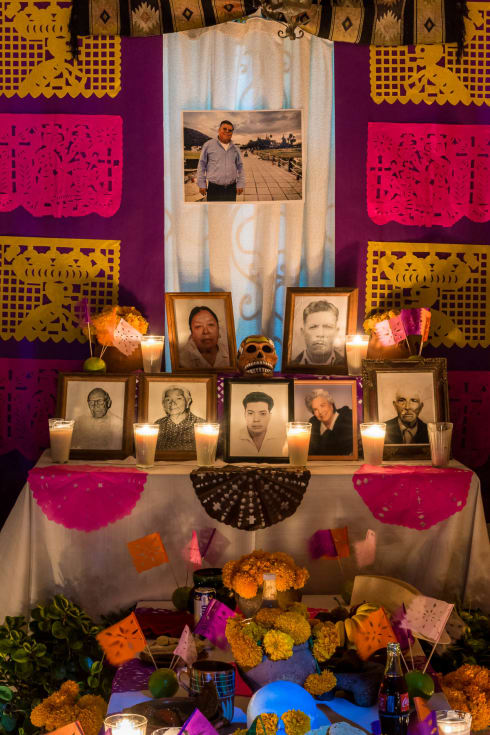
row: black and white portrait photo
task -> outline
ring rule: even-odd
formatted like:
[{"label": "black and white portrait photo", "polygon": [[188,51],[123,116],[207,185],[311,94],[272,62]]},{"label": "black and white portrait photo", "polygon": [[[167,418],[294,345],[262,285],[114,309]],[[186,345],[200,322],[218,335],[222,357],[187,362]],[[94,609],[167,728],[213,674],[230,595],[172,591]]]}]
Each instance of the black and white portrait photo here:
[{"label": "black and white portrait photo", "polygon": [[283,371],[291,370],[329,374],[346,373],[345,337],[354,326],[357,315],[357,289],[346,290],[338,289],[306,289],[288,289],[286,304],[283,359]]},{"label": "black and white portrait photo", "polygon": [[236,348],[231,297],[230,293],[208,294],[210,293],[166,294],[170,350],[173,370],[212,371],[230,371],[236,368]]},{"label": "black and white portrait photo", "polygon": [[243,110],[237,111],[215,110],[183,111],[182,115],[183,143],[184,201],[202,203],[219,202],[257,202],[301,200],[303,196],[303,151],[302,110],[282,109],[278,110]]},{"label": "black and white portrait photo", "polygon": [[311,430],[309,454],[311,458],[332,459],[337,458],[356,459],[358,455],[357,440],[357,424],[356,383],[352,380],[334,380],[314,381],[294,380],[294,421],[308,421],[311,425]]},{"label": "black and white portrait photo", "polygon": [[286,431],[286,425],[292,413],[292,381],[272,379],[264,382],[252,381],[225,381],[225,410],[226,416],[225,455],[229,462],[240,458],[256,461],[287,461],[288,455]]},{"label": "black and white portrait photo", "polygon": [[432,373],[409,373],[400,371],[392,373],[386,372],[378,373],[378,410],[379,420],[386,423],[385,444],[429,444],[427,424],[436,420],[435,395],[433,377]]}]

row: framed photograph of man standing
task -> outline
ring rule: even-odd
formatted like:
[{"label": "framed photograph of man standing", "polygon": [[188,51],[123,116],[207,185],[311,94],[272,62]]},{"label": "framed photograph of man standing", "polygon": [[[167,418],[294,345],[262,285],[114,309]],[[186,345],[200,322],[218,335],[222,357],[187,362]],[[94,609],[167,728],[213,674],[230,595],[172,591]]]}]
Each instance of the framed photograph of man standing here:
[{"label": "framed photograph of man standing", "polygon": [[364,360],[362,376],[363,387],[364,421],[377,421],[386,423],[384,459],[395,459],[402,458],[421,459],[430,458],[430,449],[427,422],[449,422],[449,409],[446,358],[421,358],[417,360],[398,360],[390,361]]},{"label": "framed photograph of man standing", "polygon": [[347,374],[345,339],[347,334],[355,333],[357,325],[358,288],[287,288],[284,327],[282,372],[326,374]]},{"label": "framed photograph of man standing", "polygon": [[226,379],[224,385],[225,431],[224,438],[224,460],[230,462],[260,462],[281,463],[288,462],[288,455],[286,425],[293,417],[293,382],[285,379],[271,379],[263,381],[251,381]]}]

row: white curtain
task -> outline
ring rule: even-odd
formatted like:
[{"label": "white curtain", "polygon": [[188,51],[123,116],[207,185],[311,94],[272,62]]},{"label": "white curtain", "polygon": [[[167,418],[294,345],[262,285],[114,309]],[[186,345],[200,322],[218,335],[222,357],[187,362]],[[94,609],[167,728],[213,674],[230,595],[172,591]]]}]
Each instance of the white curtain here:
[{"label": "white curtain", "polygon": [[[164,152],[165,174],[165,279],[167,292],[198,291],[232,291],[238,344],[248,334],[263,333],[274,338],[279,354],[281,350],[285,293],[286,286],[334,286],[334,157],[333,112],[333,43],[306,34],[301,40],[280,39],[277,35],[280,24],[254,17],[245,23],[233,22],[202,30],[169,34],[164,37]],[[304,201],[208,205],[183,203],[181,114],[183,110],[273,110],[286,108],[303,109],[304,152],[306,156]]]}]

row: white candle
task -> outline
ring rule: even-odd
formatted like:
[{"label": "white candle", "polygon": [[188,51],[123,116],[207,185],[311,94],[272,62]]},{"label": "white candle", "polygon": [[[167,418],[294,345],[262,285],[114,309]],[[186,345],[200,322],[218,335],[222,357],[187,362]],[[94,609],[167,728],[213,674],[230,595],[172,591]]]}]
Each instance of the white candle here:
[{"label": "white candle", "polygon": [[195,423],[194,429],[196,448],[197,462],[199,466],[212,466],[215,462],[218,438],[219,434],[219,424],[203,423]]},{"label": "white candle", "polygon": [[440,735],[470,735],[472,718],[471,713],[454,710],[448,710],[446,711],[441,710],[436,711],[437,723]]},{"label": "white candle", "polygon": [[307,463],[309,449],[311,430],[311,423],[307,422],[287,422],[287,435],[288,449],[290,464],[296,466],[305,466]]},{"label": "white candle", "polygon": [[72,439],[74,420],[49,419],[49,431],[51,456],[54,463],[64,463],[68,462]]},{"label": "white candle", "polygon": [[360,427],[362,440],[365,463],[372,465],[381,465],[382,461],[386,428],[386,423],[361,423]]},{"label": "white candle", "polygon": [[369,335],[359,335],[346,335],[346,352],[348,371],[349,375],[361,375],[362,359],[366,359],[369,340],[370,339]]},{"label": "white candle", "polygon": [[433,467],[443,467],[447,466],[450,457],[451,443],[453,424],[449,422],[431,422],[427,423],[432,463]]},{"label": "white candle", "polygon": [[104,727],[105,735],[145,735],[147,727],[147,718],[142,715],[120,713],[108,716],[104,720]]},{"label": "white candle", "polygon": [[143,368],[145,373],[155,373],[160,372],[164,345],[164,336],[143,335],[141,339],[141,348],[143,360]]},{"label": "white candle", "polygon": [[150,467],[154,464],[155,453],[159,430],[159,426],[155,424],[134,423],[134,437],[136,462],[137,466],[145,468]]}]

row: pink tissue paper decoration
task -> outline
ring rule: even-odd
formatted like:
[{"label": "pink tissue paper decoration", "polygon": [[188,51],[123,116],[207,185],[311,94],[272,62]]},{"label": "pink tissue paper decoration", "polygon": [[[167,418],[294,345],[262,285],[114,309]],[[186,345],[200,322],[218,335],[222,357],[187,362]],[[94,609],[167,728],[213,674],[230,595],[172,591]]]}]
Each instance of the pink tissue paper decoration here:
[{"label": "pink tissue paper decoration", "polygon": [[131,355],[141,342],[142,334],[128,323],[127,321],[121,318],[113,333],[113,346],[115,347],[126,356]]},{"label": "pink tissue paper decoration", "polygon": [[375,332],[379,340],[383,346],[391,346],[395,344],[395,340],[393,336],[389,320],[383,320],[383,321],[376,323],[374,327]]},{"label": "pink tissue paper decoration", "polygon": [[357,564],[360,569],[371,564],[374,563],[376,552],[376,533],[372,530],[368,528],[365,539],[354,543],[354,548]]},{"label": "pink tissue paper decoration", "polygon": [[178,735],[218,735],[217,731],[202,713],[196,708],[190,717],[186,721],[178,733]]},{"label": "pink tissue paper decoration", "polygon": [[222,649],[226,649],[228,645],[225,633],[226,625],[228,618],[235,616],[235,612],[216,599],[211,599],[194,630],[194,634],[204,636],[216,646]]},{"label": "pink tissue paper decoration", "polygon": [[406,339],[407,335],[404,327],[402,319],[400,315],[396,315],[396,316],[389,319],[389,323],[393,338],[395,343],[398,343]]},{"label": "pink tissue paper decoration", "polygon": [[403,649],[407,648],[414,643],[415,640],[409,628],[405,627],[406,611],[404,603],[393,612],[391,616],[391,625],[397,639]]},{"label": "pink tissue paper decoration", "polygon": [[196,531],[193,529],[191,539],[189,543],[184,547],[183,554],[185,559],[194,565],[200,566],[202,563],[202,557],[200,552],[199,543]]},{"label": "pink tissue paper decoration", "polygon": [[57,381],[59,372],[74,372],[81,369],[82,360],[65,360],[21,359],[1,358],[0,363],[0,455],[17,449],[26,458],[36,460],[44,449],[49,446],[48,418],[56,416]]},{"label": "pink tissue paper decoration", "polygon": [[472,471],[452,468],[437,468],[425,466],[386,466],[378,467],[363,465],[353,474],[353,486],[373,514],[376,519],[383,523],[403,526],[420,530],[425,530],[463,509],[466,503],[472,476]]},{"label": "pink tissue paper decoration", "polygon": [[475,222],[484,222],[490,220],[490,125],[480,125],[390,123],[368,123],[367,182],[367,207],[369,216],[378,226],[393,220],[402,224],[429,227],[435,225],[450,227],[464,216]]},{"label": "pink tissue paper decoration", "polygon": [[449,371],[448,378],[450,412],[453,428],[452,446],[454,455],[457,459],[470,467],[475,468],[484,465],[490,456],[490,431],[481,429],[487,424],[490,413],[490,371]]},{"label": "pink tissue paper decoration", "polygon": [[453,609],[454,605],[435,598],[420,595],[413,598],[408,606],[405,618],[400,625],[412,631],[414,635],[418,634],[427,638],[432,641],[437,641],[442,633],[450,616]]},{"label": "pink tissue paper decoration", "polygon": [[48,519],[68,528],[88,532],[104,527],[130,514],[138,501],[144,489],[147,474],[132,468],[121,468],[108,466],[103,469],[87,465],[65,466],[51,465],[44,467],[35,467],[29,473],[28,482],[34,498]]},{"label": "pink tissue paper decoration", "polygon": [[0,211],[7,212],[21,206],[33,216],[76,217],[94,213],[107,217],[113,216],[118,210],[121,202],[123,153],[122,140],[122,120],[121,116],[97,115],[35,114],[0,114],[0,180],[3,184],[0,193]]},{"label": "pink tissue paper decoration", "polygon": [[330,529],[316,531],[310,538],[308,541],[308,548],[311,558],[316,560],[324,556],[333,558],[338,556],[337,551],[333,537]]},{"label": "pink tissue paper decoration", "polygon": [[183,660],[189,667],[197,660],[198,656],[194,639],[192,634],[188,625],[185,625],[177,645],[173,653],[183,659]]}]

